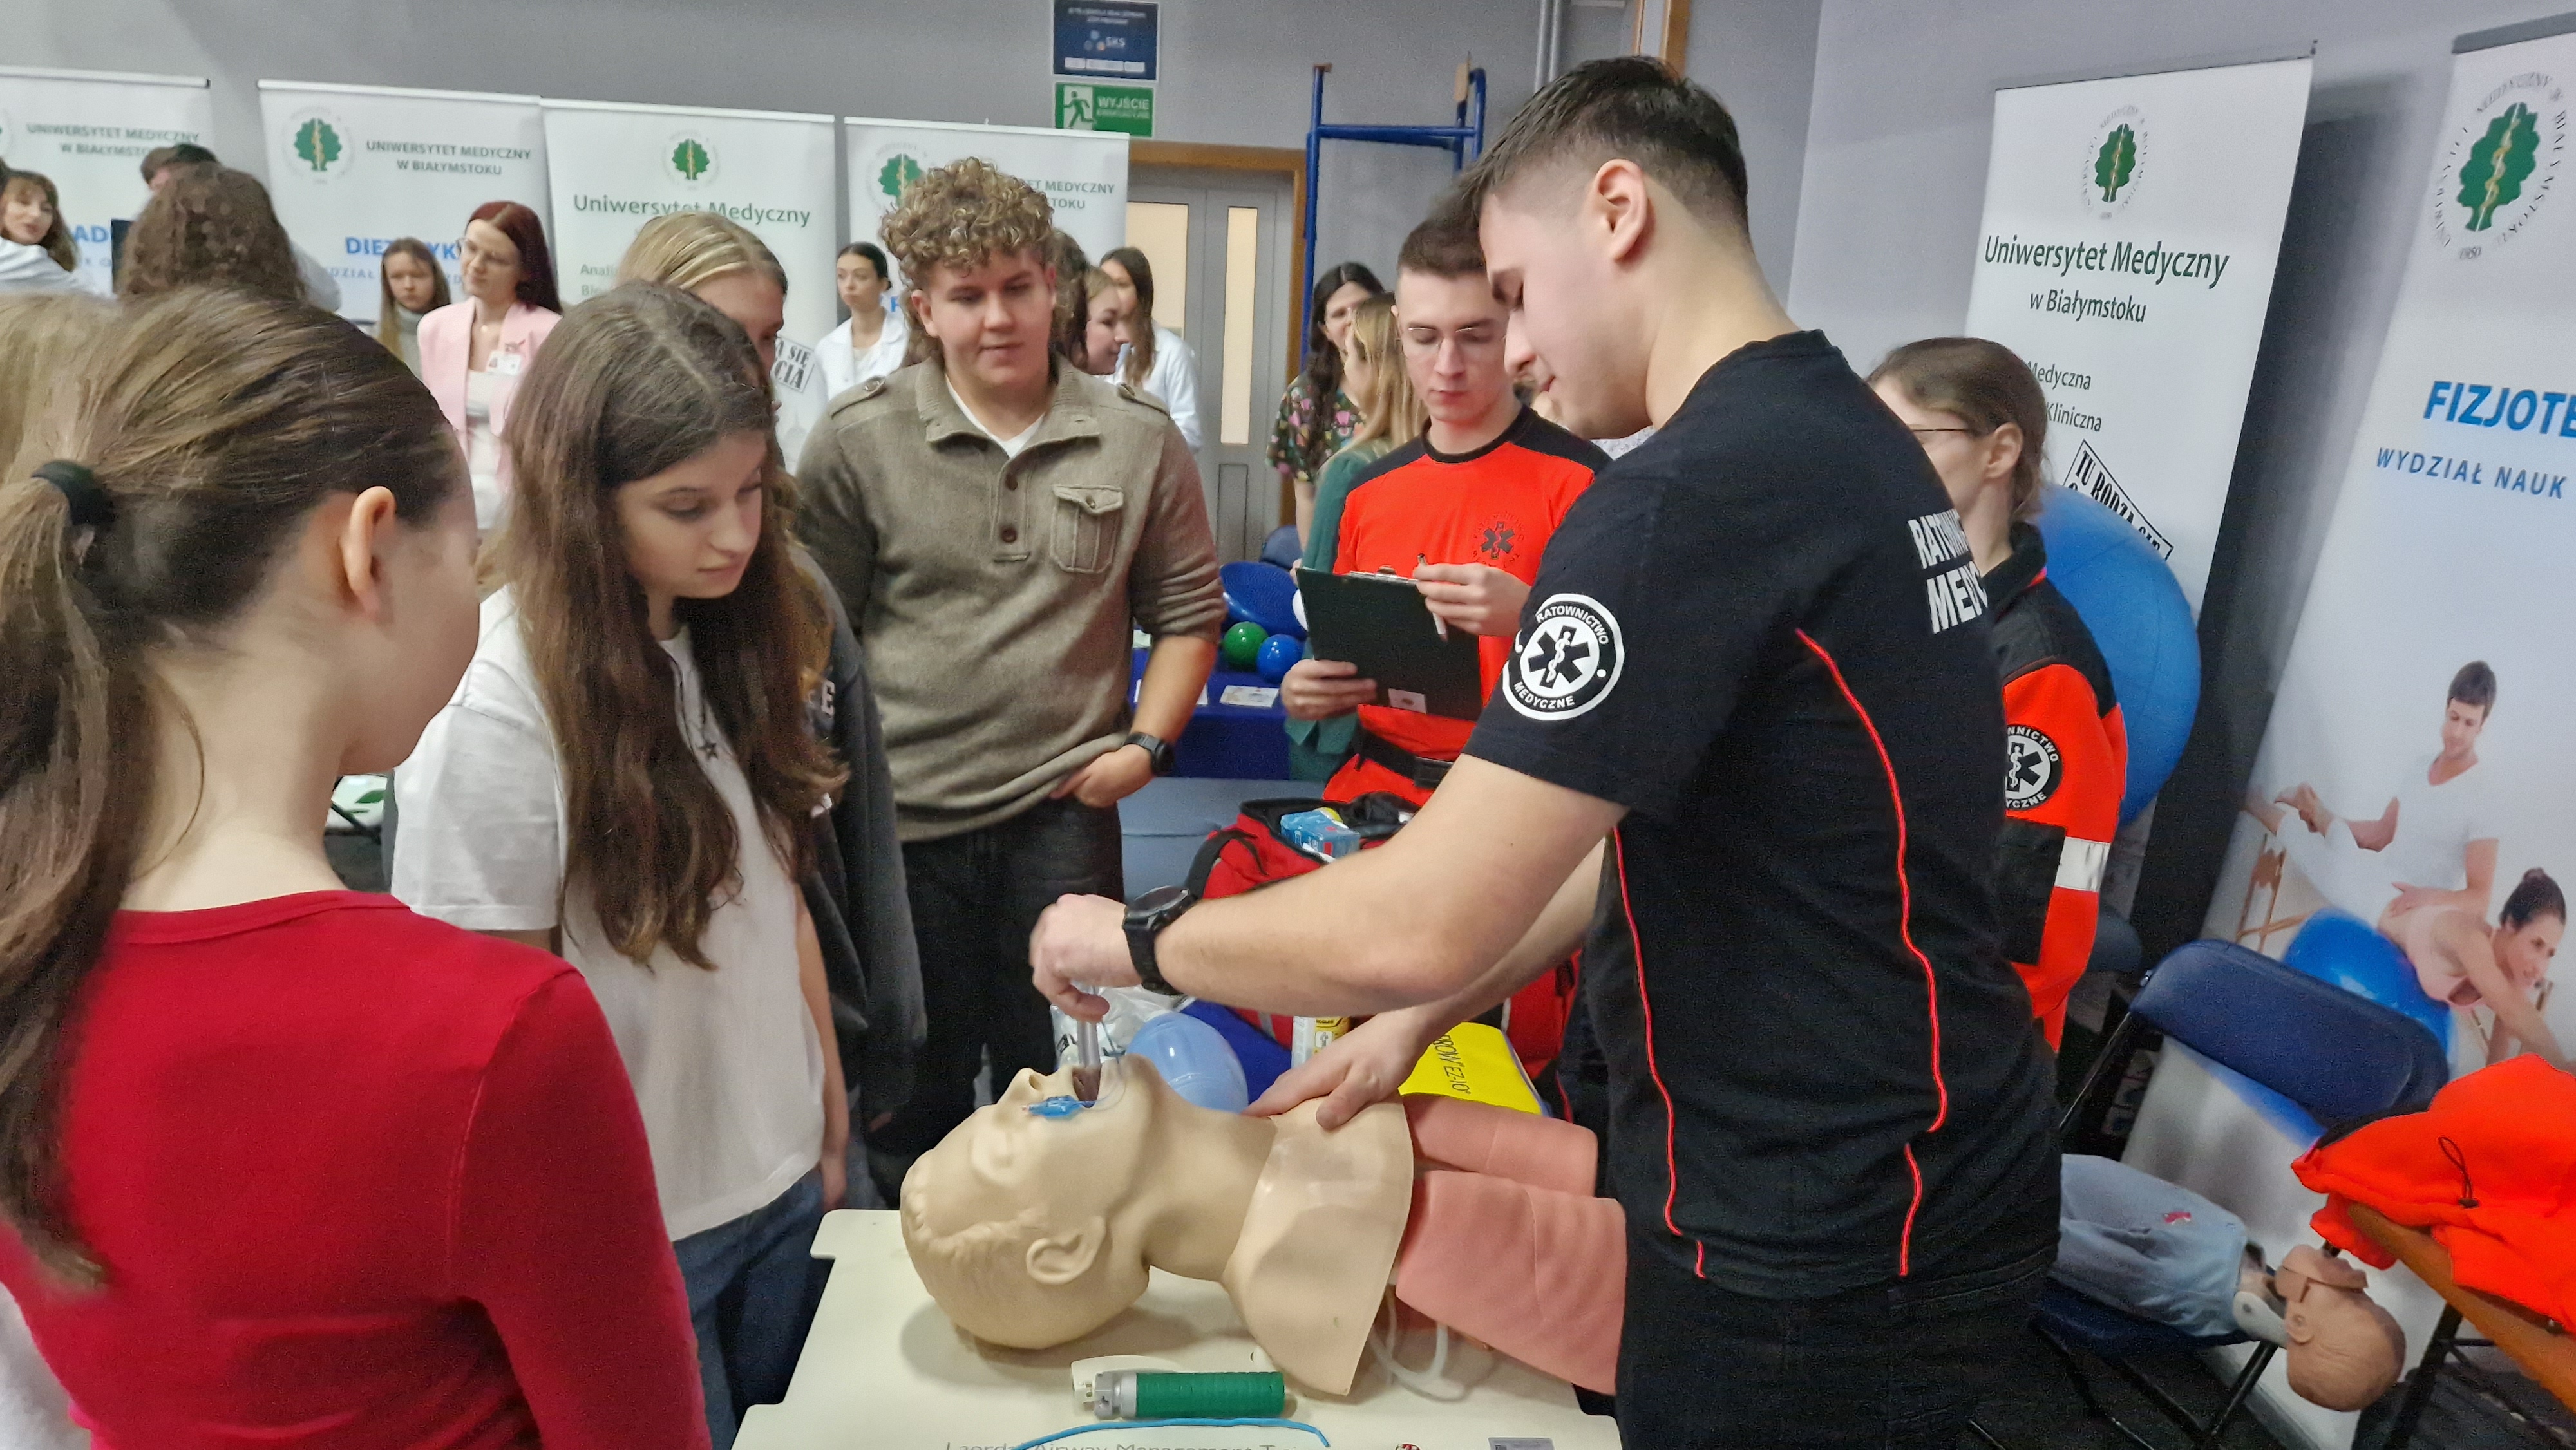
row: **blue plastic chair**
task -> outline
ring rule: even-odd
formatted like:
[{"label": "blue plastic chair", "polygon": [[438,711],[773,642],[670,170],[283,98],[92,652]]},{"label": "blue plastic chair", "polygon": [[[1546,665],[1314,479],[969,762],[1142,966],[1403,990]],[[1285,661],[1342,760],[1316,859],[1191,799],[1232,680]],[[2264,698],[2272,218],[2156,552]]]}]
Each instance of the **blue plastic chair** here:
[{"label": "blue plastic chair", "polygon": [[[2152,970],[2059,1122],[2061,1137],[2082,1120],[2103,1089],[2117,1084],[2143,1034],[2154,1031],[2288,1097],[2328,1126],[2425,1106],[2448,1077],[2448,1060],[2430,1032],[2411,1018],[2232,943],[2207,939],[2179,947]],[[2278,1349],[2260,1343],[2232,1384],[2222,1411],[2206,1425],[2127,1362],[2134,1357],[2185,1353],[2249,1340],[2242,1333],[2200,1338],[2124,1312],[2052,1281],[2042,1293],[2032,1326],[2065,1367],[2088,1410],[2142,1450],[2158,1448],[2111,1414],[2096,1397],[2073,1350],[2080,1348],[2098,1357],[2193,1437],[2195,1447],[2216,1447]],[[1971,1431],[1991,1447],[2000,1445],[1981,1425]]]}]

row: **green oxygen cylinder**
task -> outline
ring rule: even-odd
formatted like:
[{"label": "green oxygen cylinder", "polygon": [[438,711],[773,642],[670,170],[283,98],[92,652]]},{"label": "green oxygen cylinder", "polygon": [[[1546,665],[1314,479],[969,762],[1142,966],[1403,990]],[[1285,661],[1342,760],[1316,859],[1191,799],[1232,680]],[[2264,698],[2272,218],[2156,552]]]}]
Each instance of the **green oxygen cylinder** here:
[{"label": "green oxygen cylinder", "polygon": [[1279,1418],[1286,1412],[1285,1376],[1277,1372],[1190,1373],[1119,1369],[1100,1371],[1094,1378],[1093,1414],[1100,1420],[1126,1420],[1184,1418]]}]

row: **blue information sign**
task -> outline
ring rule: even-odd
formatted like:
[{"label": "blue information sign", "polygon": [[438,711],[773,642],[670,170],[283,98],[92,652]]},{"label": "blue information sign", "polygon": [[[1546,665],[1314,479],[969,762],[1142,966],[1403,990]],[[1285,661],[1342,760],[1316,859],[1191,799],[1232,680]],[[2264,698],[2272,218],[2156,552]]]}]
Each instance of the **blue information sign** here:
[{"label": "blue information sign", "polygon": [[1157,81],[1158,4],[1153,0],[1054,0],[1054,74],[1130,81]]}]

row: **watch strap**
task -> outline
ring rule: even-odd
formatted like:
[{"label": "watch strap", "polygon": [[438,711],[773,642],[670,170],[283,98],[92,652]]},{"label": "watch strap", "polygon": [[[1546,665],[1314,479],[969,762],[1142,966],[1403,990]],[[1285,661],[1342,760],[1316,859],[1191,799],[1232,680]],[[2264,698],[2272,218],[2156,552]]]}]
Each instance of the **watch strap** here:
[{"label": "watch strap", "polygon": [[1173,744],[1147,732],[1133,731],[1126,738],[1123,744],[1139,746],[1147,751],[1153,772],[1158,777],[1169,773],[1174,763],[1176,749]]}]

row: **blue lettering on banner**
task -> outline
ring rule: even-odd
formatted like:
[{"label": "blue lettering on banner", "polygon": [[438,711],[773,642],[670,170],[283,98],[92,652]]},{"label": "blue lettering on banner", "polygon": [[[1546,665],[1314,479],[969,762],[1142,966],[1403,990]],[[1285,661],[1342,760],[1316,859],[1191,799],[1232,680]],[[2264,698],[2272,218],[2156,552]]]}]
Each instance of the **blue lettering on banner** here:
[{"label": "blue lettering on banner", "polygon": [[[345,253],[351,256],[381,256],[396,238],[344,237]],[[425,243],[434,255],[445,261],[453,262],[459,259],[461,244],[455,241]]]},{"label": "blue lettering on banner", "polygon": [[2436,379],[2429,386],[2421,418],[2461,427],[2500,428],[2509,432],[2526,432],[2576,439],[2576,389],[2550,390],[2514,385]]},{"label": "blue lettering on banner", "polygon": [[2488,488],[2498,492],[2562,501],[2568,475],[2498,464],[2491,468],[2485,463],[2458,456],[2382,446],[2376,450],[2376,466],[2381,470]]}]

